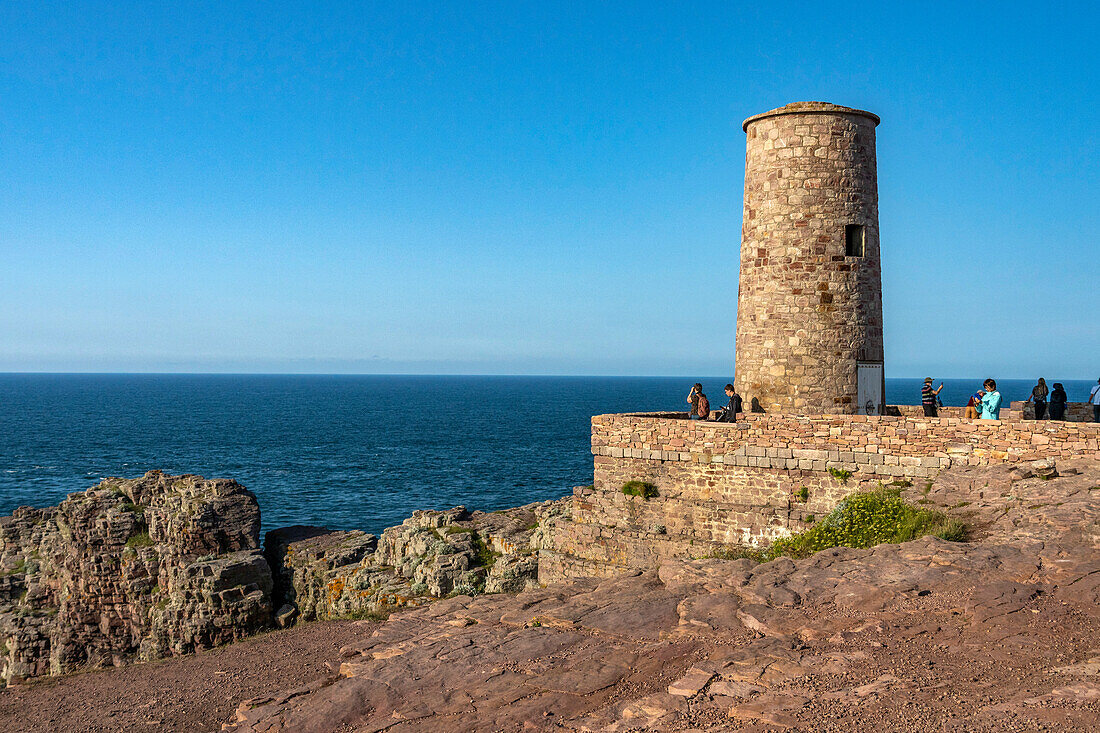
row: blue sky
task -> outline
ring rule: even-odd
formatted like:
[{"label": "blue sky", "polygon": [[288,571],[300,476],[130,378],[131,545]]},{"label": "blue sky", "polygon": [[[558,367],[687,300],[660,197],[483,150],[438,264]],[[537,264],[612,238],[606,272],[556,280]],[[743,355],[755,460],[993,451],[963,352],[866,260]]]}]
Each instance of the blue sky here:
[{"label": "blue sky", "polygon": [[0,371],[219,371],[722,375],[732,370],[746,116],[793,101],[822,99],[879,113],[878,154],[888,375],[1094,378],[1100,370],[1100,72],[1095,4],[998,4],[996,13],[949,4],[669,3],[180,3],[160,10],[121,2],[65,5],[7,2],[0,12]]}]

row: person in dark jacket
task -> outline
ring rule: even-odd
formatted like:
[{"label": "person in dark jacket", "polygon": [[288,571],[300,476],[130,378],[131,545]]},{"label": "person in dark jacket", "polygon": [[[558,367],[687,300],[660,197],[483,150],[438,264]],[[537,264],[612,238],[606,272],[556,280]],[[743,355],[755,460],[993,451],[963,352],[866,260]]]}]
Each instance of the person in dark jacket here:
[{"label": "person in dark jacket", "polygon": [[742,411],[742,398],[736,393],[732,384],[727,384],[725,387],[725,392],[728,398],[728,404],[719,410],[716,419],[722,422],[736,422],[737,414]]},{"label": "person in dark jacket", "polygon": [[1037,384],[1033,389],[1031,395],[1027,401],[1034,402],[1035,408],[1035,420],[1041,420],[1045,418],[1047,410],[1047,400],[1049,392],[1044,378],[1040,377]]},{"label": "person in dark jacket", "polygon": [[1049,411],[1051,420],[1063,420],[1064,418],[1068,397],[1062,383],[1053,383],[1053,390],[1050,395],[1049,400]]},{"label": "person in dark jacket", "polygon": [[933,389],[933,378],[929,377],[924,380],[922,388],[922,403],[924,415],[928,417],[938,417],[938,412],[937,408],[938,400],[938,396],[944,387],[942,381],[938,389]]}]

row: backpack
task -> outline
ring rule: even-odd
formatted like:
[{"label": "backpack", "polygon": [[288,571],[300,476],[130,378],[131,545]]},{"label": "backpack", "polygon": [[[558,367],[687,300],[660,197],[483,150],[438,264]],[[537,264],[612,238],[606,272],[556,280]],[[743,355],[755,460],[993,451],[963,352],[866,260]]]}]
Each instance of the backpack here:
[{"label": "backpack", "polygon": [[705,395],[700,394],[698,402],[697,413],[701,418],[705,418],[709,417],[709,401]]}]

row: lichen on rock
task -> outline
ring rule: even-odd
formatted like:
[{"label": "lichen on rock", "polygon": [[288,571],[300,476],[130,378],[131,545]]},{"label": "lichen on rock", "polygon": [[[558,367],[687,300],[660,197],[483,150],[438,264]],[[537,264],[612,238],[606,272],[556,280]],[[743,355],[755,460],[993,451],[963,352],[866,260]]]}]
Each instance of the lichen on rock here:
[{"label": "lichen on rock", "polygon": [[518,592],[537,584],[540,519],[550,514],[560,513],[562,502],[544,502],[496,512],[469,511],[463,506],[444,511],[416,511],[400,525],[386,529],[380,537],[359,531],[337,531],[301,526],[273,530],[266,535],[267,560],[275,570],[275,599],[285,624],[293,621],[383,615],[397,608],[420,605],[447,595]]}]

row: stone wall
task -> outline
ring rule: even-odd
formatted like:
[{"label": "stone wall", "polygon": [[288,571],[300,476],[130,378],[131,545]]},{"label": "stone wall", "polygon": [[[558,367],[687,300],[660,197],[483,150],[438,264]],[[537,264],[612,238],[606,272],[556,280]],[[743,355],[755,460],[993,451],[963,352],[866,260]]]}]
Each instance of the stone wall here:
[{"label": "stone wall", "polygon": [[[600,415],[592,419],[593,485],[574,489],[572,517],[551,520],[540,559],[539,578],[543,583],[581,575],[606,576],[645,567],[671,557],[703,557],[734,545],[761,545],[809,526],[809,521],[828,513],[842,497],[855,490],[895,482],[902,484],[932,481],[939,471],[952,465],[984,466],[1047,458],[1100,457],[1100,425],[1049,421],[970,421],[957,418],[937,418],[843,415],[803,417],[749,414],[739,423],[691,422],[667,414]],[[658,495],[649,499],[623,494],[623,484],[633,480],[653,484]]]},{"label": "stone wall", "polygon": [[[792,104],[746,120],[747,145],[736,340],[735,386],[747,405],[757,398],[765,411],[804,414],[857,412],[857,360],[883,362],[883,341],[875,137],[878,118],[870,113],[830,104],[812,102]],[[845,225],[863,225],[863,256],[846,256]]]},{"label": "stone wall", "polygon": [[[1092,405],[1088,403],[1072,403],[1068,403],[1064,418],[1067,422],[1093,422],[1093,416]],[[1020,416],[1020,419],[1035,420],[1035,403],[1026,403],[1022,401],[1012,401],[1011,406],[1011,412]],[[1049,419],[1049,405],[1048,407],[1047,419]]]},{"label": "stone wall", "polygon": [[235,482],[152,472],[137,480],[109,479],[86,491],[72,494],[58,506],[41,509],[23,507],[0,519],[0,679],[7,682],[184,653],[229,642],[271,626],[271,575],[258,544],[260,517],[255,496]]}]

